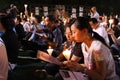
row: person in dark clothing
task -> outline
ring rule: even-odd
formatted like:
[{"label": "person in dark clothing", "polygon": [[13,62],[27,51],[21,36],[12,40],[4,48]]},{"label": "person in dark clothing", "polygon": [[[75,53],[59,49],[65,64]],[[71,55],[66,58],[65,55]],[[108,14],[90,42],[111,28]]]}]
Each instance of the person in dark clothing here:
[{"label": "person in dark clothing", "polygon": [[55,24],[55,19],[53,15],[48,15],[47,17],[46,15],[45,22],[45,26],[49,28],[50,32],[52,32],[53,36],[52,40],[53,38],[53,42],[54,42],[58,43],[59,47],[61,45],[63,40],[61,31]]},{"label": "person in dark clothing", "polygon": [[59,28],[62,34],[63,39],[63,43],[67,40],[65,34],[64,35],[65,29],[65,27],[62,21],[62,20],[59,19],[55,21],[55,25]]},{"label": "person in dark clothing", "polygon": [[15,32],[14,33],[13,28],[15,25],[14,20],[10,17],[7,15],[1,15],[0,18],[0,30],[4,31],[3,32],[3,35],[1,37],[3,40],[5,44],[7,52],[8,60],[10,63],[15,64],[17,63],[18,49],[18,42]]},{"label": "person in dark clothing", "polygon": [[114,18],[113,21],[112,28],[114,32],[116,38],[117,36],[117,39],[120,35],[120,26],[118,25],[119,21],[118,19]]},{"label": "person in dark clothing", "polygon": [[19,42],[20,41],[25,37],[25,33],[22,23],[21,25],[21,20],[20,16],[17,16],[15,20],[15,26],[16,24],[15,29]]},{"label": "person in dark clothing", "polygon": [[12,17],[14,20],[17,15],[19,11],[18,12],[17,6],[13,5],[12,5],[10,9],[10,13],[8,15]]}]

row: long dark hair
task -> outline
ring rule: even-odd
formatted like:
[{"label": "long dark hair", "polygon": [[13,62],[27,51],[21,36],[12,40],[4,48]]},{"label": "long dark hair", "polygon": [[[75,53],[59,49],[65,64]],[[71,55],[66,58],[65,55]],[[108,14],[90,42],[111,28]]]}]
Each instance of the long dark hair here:
[{"label": "long dark hair", "polygon": [[89,19],[84,17],[79,17],[74,21],[73,25],[74,23],[79,30],[82,30],[86,28],[91,36],[93,37],[91,38],[98,40],[104,44],[105,46],[109,47],[105,41],[103,37],[100,36],[100,35],[93,31],[89,23]]},{"label": "long dark hair", "polygon": [[74,18],[70,19],[70,20],[65,26],[65,30],[66,32],[66,28],[70,28],[71,33],[72,31],[71,30],[71,26],[76,20],[76,18]]}]

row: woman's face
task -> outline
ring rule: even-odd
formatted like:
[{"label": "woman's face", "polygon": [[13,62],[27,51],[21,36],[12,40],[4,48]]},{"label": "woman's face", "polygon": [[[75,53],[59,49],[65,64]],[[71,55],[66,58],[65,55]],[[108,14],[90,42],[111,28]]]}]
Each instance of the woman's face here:
[{"label": "woman's face", "polygon": [[65,33],[65,35],[68,41],[73,41],[72,33],[69,27],[67,27]]},{"label": "woman's face", "polygon": [[85,29],[81,30],[78,29],[74,23],[71,27],[72,33],[72,35],[75,41],[78,42],[83,42],[85,38],[84,35],[85,37],[86,31]]}]

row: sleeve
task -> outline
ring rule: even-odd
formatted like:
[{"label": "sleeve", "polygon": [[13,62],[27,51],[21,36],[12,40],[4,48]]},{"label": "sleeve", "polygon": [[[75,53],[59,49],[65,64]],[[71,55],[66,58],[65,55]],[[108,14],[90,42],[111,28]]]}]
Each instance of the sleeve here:
[{"label": "sleeve", "polygon": [[75,46],[72,51],[75,56],[79,57],[83,57],[83,55],[81,47],[81,43],[76,43]]},{"label": "sleeve", "polygon": [[105,53],[103,49],[105,48],[101,42],[96,42],[95,46],[92,53],[93,53],[93,57],[94,61],[103,61],[104,59],[104,55],[103,54]]},{"label": "sleeve", "polygon": [[93,53],[93,57],[95,62],[102,61],[104,60],[104,58],[100,50],[94,50]]}]

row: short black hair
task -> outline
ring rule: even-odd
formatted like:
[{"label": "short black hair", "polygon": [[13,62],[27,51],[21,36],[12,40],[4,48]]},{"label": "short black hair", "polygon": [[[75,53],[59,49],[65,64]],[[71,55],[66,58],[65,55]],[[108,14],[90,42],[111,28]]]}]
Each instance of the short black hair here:
[{"label": "short black hair", "polygon": [[27,21],[27,18],[23,18],[22,20]]},{"label": "short black hair", "polygon": [[36,18],[38,23],[40,23],[42,21],[42,17],[37,15],[35,15],[35,19]]},{"label": "short black hair", "polygon": [[13,18],[8,15],[0,15],[0,21],[3,27],[7,30],[13,30],[13,27],[15,27],[15,23],[13,19]]},{"label": "short black hair", "polygon": [[91,21],[95,24],[98,23],[97,19],[95,18],[90,18],[89,21],[90,23]]},{"label": "short black hair", "polygon": [[50,18],[49,19],[49,21],[54,22],[55,22],[56,19],[55,19],[54,15],[47,15],[46,17]]},{"label": "short black hair", "polygon": [[19,22],[23,21],[22,20],[19,15],[16,17]]},{"label": "short black hair", "polygon": [[119,21],[118,19],[114,18],[113,17],[114,21],[114,24],[117,25],[118,25]]}]

